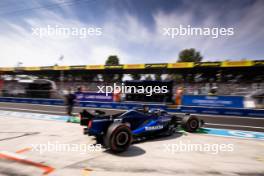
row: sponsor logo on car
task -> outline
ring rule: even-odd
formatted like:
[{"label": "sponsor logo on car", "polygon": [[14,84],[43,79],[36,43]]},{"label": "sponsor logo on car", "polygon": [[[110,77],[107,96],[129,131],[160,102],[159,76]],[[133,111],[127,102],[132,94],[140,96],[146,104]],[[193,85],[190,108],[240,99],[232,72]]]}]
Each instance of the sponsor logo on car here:
[{"label": "sponsor logo on car", "polygon": [[156,130],[163,129],[163,125],[156,125],[158,126],[153,126],[145,127],[145,130],[148,131]]}]

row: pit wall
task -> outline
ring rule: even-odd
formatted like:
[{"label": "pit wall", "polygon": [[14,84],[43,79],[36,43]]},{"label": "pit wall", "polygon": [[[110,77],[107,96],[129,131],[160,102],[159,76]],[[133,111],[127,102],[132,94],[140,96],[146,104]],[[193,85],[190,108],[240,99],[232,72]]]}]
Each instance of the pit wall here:
[{"label": "pit wall", "polygon": [[[175,113],[188,113],[197,114],[214,115],[237,116],[253,117],[264,118],[264,109],[256,109],[234,108],[214,107],[210,107],[188,106],[181,106],[172,108],[164,104],[148,104],[150,108],[157,108],[167,110],[168,112]],[[77,106],[84,107],[98,108],[111,109],[116,109],[125,110],[134,108],[138,108],[142,107],[142,103],[137,102],[133,103],[125,102],[118,103],[110,102],[100,102],[86,101],[82,101],[77,104]],[[17,103],[37,104],[48,105],[56,105],[63,106],[65,102],[61,99],[38,99],[22,98],[0,97],[0,102]]]}]

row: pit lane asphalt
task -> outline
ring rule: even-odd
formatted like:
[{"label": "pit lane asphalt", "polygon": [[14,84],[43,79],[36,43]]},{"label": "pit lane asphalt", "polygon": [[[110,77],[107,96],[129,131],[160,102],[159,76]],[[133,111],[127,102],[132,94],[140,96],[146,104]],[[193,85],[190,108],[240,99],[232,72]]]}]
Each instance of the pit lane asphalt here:
[{"label": "pit lane asphalt", "polygon": [[[95,144],[95,138],[81,134],[83,127],[77,124],[60,121],[56,121],[14,117],[12,115],[1,118],[0,125],[0,176],[86,176],[173,176],[264,176],[264,149],[263,140],[234,138],[228,137],[213,136],[200,133],[194,133],[178,132],[168,137],[157,138],[144,141],[133,144],[127,151],[119,154],[113,154],[103,148],[99,151],[89,150],[88,146]],[[188,150],[185,146],[198,145],[202,148]],[[231,150],[226,150],[224,146],[231,146]],[[181,150],[177,147],[184,146]],[[61,147],[65,145],[69,147]],[[49,171],[49,174],[45,172]]]},{"label": "pit lane asphalt", "polygon": [[[251,131],[264,132],[264,118],[247,117],[233,116],[228,116],[208,115],[196,115],[201,119],[203,119],[205,123],[205,127],[218,128],[229,129],[244,130]],[[26,112],[37,113],[46,114],[65,115],[66,110],[66,106],[44,105],[35,104],[13,103],[6,103],[0,102],[0,110],[14,111],[19,112]],[[96,108],[80,107],[75,107],[74,109],[74,113],[78,113],[84,109],[92,110]],[[102,109],[102,110],[106,111],[107,114],[115,114],[113,113],[124,111],[124,110]]]}]

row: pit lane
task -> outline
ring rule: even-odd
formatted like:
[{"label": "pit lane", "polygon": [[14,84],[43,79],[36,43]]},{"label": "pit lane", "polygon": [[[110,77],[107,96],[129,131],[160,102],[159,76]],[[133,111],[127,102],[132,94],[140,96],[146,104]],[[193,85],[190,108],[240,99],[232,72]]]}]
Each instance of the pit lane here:
[{"label": "pit lane", "polygon": [[[231,116],[211,115],[201,115],[197,114],[198,117],[202,119],[206,122],[205,127],[220,128],[230,129],[243,130],[262,132],[264,132],[264,118],[248,117]],[[22,112],[26,112],[39,113],[46,114],[65,115],[65,111],[66,107],[62,106],[48,105],[30,104],[22,103],[6,103],[0,102],[0,110],[15,111]],[[93,110],[93,108],[83,107],[75,107],[74,109],[74,113],[79,113],[82,109],[86,109]],[[113,114],[119,111],[123,111],[125,110],[102,109],[102,110],[106,111],[107,114]]]},{"label": "pit lane", "polygon": [[[0,175],[27,176],[43,175],[46,170],[51,171],[45,175],[58,176],[86,175],[99,176],[111,175],[120,176],[126,175],[131,176],[139,176],[184,175],[189,176],[204,175],[208,176],[217,175],[264,175],[264,147],[263,140],[230,138],[212,136],[201,134],[193,134],[182,132],[176,133],[172,136],[163,138],[158,138],[141,142],[135,144],[127,151],[118,155],[114,155],[104,150],[84,153],[73,151],[69,152],[53,151],[40,152],[30,149],[33,144],[47,144],[47,142],[57,142],[65,144],[94,144],[94,138],[82,135],[82,127],[76,124],[53,120],[40,120],[23,118],[9,117],[0,117],[1,121],[0,126],[0,153],[12,156],[16,158],[22,158],[35,164],[31,165],[20,160],[13,160],[9,158],[0,158]],[[223,151],[216,154],[204,151],[195,151],[173,152],[166,150],[165,145],[178,144],[181,142],[185,144],[191,143],[197,144],[233,144],[234,150],[230,152]]]}]

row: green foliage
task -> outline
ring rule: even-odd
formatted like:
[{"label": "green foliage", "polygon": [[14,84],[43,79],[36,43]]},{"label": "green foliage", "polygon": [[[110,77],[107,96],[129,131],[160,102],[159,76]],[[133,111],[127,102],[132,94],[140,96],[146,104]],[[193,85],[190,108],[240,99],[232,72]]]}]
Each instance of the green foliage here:
[{"label": "green foliage", "polygon": [[[123,75],[124,74],[112,74],[106,73],[104,74],[103,75],[103,81],[106,82],[118,82],[122,81]],[[105,65],[117,65],[121,64],[119,63],[119,59],[116,55],[112,55],[108,57],[105,63]]]},{"label": "green foliage", "polygon": [[105,65],[119,65],[119,59],[116,55],[112,55],[110,56],[109,56],[105,63]]},{"label": "green foliage", "polygon": [[185,49],[183,50],[179,53],[179,57],[178,62],[201,62],[203,58],[200,53],[200,52],[197,51],[193,48],[189,49]]}]

